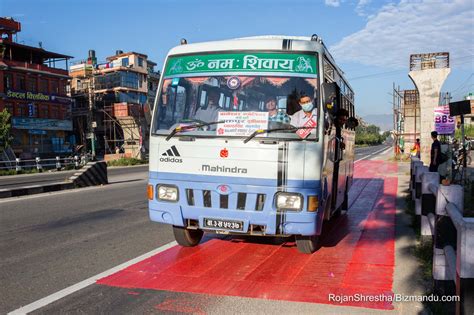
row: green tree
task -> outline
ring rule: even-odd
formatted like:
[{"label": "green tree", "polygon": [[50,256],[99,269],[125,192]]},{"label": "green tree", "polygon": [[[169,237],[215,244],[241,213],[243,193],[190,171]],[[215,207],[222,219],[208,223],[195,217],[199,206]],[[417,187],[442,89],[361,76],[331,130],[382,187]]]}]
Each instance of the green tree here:
[{"label": "green tree", "polygon": [[356,136],[355,140],[356,144],[361,145],[376,145],[382,143],[382,141],[386,139],[384,138],[387,138],[382,135],[380,135],[380,128],[374,125],[370,125],[365,127],[361,126],[356,127]]},{"label": "green tree", "polygon": [[9,147],[13,138],[10,134],[11,129],[10,118],[11,116],[9,112],[5,109],[4,110],[0,112],[0,149],[2,152],[5,148]]}]

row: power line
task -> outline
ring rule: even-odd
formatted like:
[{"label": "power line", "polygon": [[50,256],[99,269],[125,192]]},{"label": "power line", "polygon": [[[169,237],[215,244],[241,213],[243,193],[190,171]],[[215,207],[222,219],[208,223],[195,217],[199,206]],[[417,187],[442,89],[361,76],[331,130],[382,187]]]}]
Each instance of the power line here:
[{"label": "power line", "polygon": [[469,82],[470,78],[474,75],[474,72],[470,74],[468,78],[464,81],[463,82],[462,84],[455,89],[451,91],[451,93],[455,92],[463,87],[464,87],[465,84]]},{"label": "power line", "polygon": [[350,78],[347,80],[356,80],[365,78],[381,76],[389,74],[393,74],[397,73],[406,72],[406,70],[393,70],[395,71],[390,71],[378,73],[361,76],[357,77]]}]

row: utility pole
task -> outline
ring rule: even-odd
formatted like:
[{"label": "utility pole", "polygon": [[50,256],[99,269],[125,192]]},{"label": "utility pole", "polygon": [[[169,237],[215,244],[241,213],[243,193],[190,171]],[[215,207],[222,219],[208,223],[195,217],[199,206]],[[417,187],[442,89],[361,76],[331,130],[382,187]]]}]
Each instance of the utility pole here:
[{"label": "utility pole", "polygon": [[87,135],[91,140],[91,145],[92,159],[95,159],[96,154],[95,149],[95,120],[94,122],[95,114],[95,100],[94,91],[95,83],[93,70],[90,75],[89,82],[88,97],[89,101],[88,126],[88,135]]}]

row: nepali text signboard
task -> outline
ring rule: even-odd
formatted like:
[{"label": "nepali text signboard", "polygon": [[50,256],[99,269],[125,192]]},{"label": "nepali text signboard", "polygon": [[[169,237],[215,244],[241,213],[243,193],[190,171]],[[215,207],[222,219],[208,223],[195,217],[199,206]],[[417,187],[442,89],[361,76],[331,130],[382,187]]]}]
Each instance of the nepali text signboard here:
[{"label": "nepali text signboard", "polygon": [[317,75],[317,60],[315,54],[292,54],[270,53],[235,53],[231,54],[215,54],[169,57],[165,72],[165,76],[170,76],[201,73],[226,72],[270,72],[287,73],[307,75],[313,77]]},{"label": "nepali text signboard", "polygon": [[435,131],[437,131],[439,135],[440,134],[453,134],[455,131],[455,119],[451,116],[450,115],[449,106],[441,106],[434,109],[434,113]]},{"label": "nepali text signboard", "polygon": [[69,105],[71,102],[71,98],[63,96],[61,96],[46,94],[40,93],[42,92],[37,93],[26,91],[22,91],[8,90],[6,94],[7,98],[12,99],[30,101],[37,101],[50,102]]},{"label": "nepali text signboard", "polygon": [[218,113],[218,121],[225,121],[217,125],[217,135],[222,136],[248,136],[257,130],[262,130],[267,128],[268,124],[268,112],[228,112],[222,111]]},{"label": "nepali text signboard", "polygon": [[73,130],[72,121],[68,120],[45,119],[29,118],[24,118],[12,117],[12,128],[19,129],[26,129],[49,130],[62,130],[71,131]]}]

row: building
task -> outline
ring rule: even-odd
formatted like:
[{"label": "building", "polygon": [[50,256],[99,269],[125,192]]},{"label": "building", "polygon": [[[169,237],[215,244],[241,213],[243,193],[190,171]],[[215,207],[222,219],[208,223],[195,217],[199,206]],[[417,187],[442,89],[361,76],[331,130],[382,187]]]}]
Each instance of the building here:
[{"label": "building", "polygon": [[79,142],[89,151],[93,151],[97,155],[112,158],[119,151],[128,157],[144,158],[148,150],[148,136],[151,119],[151,111],[158,86],[159,74],[154,69],[155,63],[148,60],[147,56],[141,53],[116,51],[115,55],[106,58],[106,62],[98,63],[94,50],[90,50],[87,60],[80,61],[70,67],[71,83],[71,94],[74,100],[73,111],[72,109],[74,125]]},{"label": "building", "polygon": [[401,132],[400,136],[402,136],[404,140],[404,152],[410,152],[411,148],[413,148],[416,141],[420,136],[421,117],[420,112],[420,100],[418,90],[405,90],[401,92],[402,96],[401,103],[401,117],[400,121],[401,127]]},{"label": "building", "polygon": [[17,43],[13,39],[13,35],[21,31],[21,24],[10,18],[0,18],[0,111],[6,108],[11,115],[12,134],[14,138],[12,148],[17,157],[24,158],[45,157],[63,155],[71,152],[76,140],[72,134],[71,99],[67,95],[69,77],[67,69],[69,56],[48,51],[40,47],[33,47]]},{"label": "building", "polygon": [[474,126],[474,93],[470,93],[464,97],[465,100],[469,100],[470,101],[471,109],[471,113],[464,116],[464,124],[470,126]]}]

